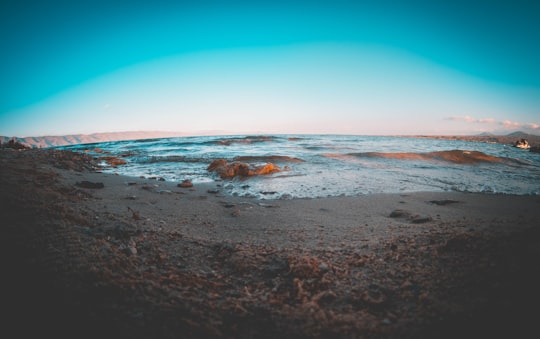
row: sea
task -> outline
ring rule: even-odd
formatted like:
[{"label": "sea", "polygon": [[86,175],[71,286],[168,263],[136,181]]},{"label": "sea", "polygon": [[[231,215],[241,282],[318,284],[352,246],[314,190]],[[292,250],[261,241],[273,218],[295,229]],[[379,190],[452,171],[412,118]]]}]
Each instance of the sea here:
[{"label": "sea", "polygon": [[[436,191],[476,192],[490,194],[540,195],[540,154],[502,144],[428,138],[380,136],[317,135],[236,135],[232,136],[197,136],[106,142],[59,147],[93,155],[100,163],[104,172],[176,182],[191,181],[195,186],[199,183],[215,183],[222,194],[254,198],[263,200],[365,195],[379,193],[402,193]],[[272,163],[280,170],[267,174],[222,178],[215,172],[208,170],[209,165],[217,159],[224,159],[228,164],[241,162],[253,169]],[[124,165],[112,166],[105,161],[106,157],[116,157],[125,161]]]}]

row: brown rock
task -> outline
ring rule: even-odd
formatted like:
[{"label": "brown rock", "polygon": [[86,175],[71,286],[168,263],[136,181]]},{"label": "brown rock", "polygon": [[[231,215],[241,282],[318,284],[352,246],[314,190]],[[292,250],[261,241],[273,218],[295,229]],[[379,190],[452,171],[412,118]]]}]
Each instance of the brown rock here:
[{"label": "brown rock", "polygon": [[256,174],[259,175],[263,175],[275,173],[280,171],[280,168],[271,163],[269,163],[265,165],[256,169]]},{"label": "brown rock", "polygon": [[392,211],[389,216],[391,218],[409,218],[411,215],[411,213],[407,211],[401,209],[397,209],[393,211]]},{"label": "brown rock", "polygon": [[222,179],[233,178],[237,176],[244,177],[259,175],[264,175],[273,173],[281,171],[279,167],[271,163],[261,166],[255,167],[243,162],[237,162],[227,163],[227,161],[223,159],[217,159],[212,162],[207,168],[208,171],[214,172],[219,175]]},{"label": "brown rock", "polygon": [[189,188],[193,187],[193,183],[189,180],[187,179],[177,185],[177,187],[185,188]]}]

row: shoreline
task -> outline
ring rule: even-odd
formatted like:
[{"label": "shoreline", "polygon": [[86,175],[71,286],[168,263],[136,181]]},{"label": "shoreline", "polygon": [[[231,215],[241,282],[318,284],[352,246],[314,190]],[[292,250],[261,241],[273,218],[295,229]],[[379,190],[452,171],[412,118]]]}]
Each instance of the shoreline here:
[{"label": "shoreline", "polygon": [[[197,137],[200,135],[186,135],[179,132],[141,132],[98,133],[86,135],[43,136],[33,137],[14,137],[0,136],[0,144],[7,144],[9,140],[13,140],[29,148],[52,148],[75,145],[91,145],[103,142],[118,141],[127,141],[145,139],[168,138],[183,138]],[[420,138],[450,140],[458,140],[487,143],[494,143],[504,145],[514,146],[516,142],[523,138],[528,140],[529,144],[533,147],[540,147],[540,135],[529,134],[522,132],[516,132],[508,135],[499,135],[493,134],[481,135],[369,135],[374,137],[381,136],[391,136],[407,138]],[[244,134],[216,134],[215,137],[229,137],[240,136]],[[274,134],[261,134],[266,136],[279,135],[291,135],[289,134]],[[300,136],[313,134],[297,134]],[[202,136],[212,136],[212,135],[203,134]]]},{"label": "shoreline", "polygon": [[[177,187],[175,183],[94,172],[92,159],[81,154],[55,150],[0,151],[2,243],[7,270],[7,303],[13,311],[7,323],[23,333],[34,330],[26,324],[36,322],[46,331],[65,337],[76,332],[77,336],[187,338],[216,337],[309,337],[382,338],[520,336],[533,329],[535,314],[527,312],[540,301],[537,239],[540,235],[540,196],[446,192],[428,192],[285,200],[260,200],[216,194],[216,184],[197,184],[190,188]],[[85,188],[84,182],[104,184],[102,188]]]}]

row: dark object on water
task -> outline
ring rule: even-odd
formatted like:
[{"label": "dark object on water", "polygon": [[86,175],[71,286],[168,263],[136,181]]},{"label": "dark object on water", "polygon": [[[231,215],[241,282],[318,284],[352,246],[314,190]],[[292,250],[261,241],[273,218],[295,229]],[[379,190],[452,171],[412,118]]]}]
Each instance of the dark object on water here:
[{"label": "dark object on water", "polygon": [[99,189],[104,188],[104,184],[100,182],[94,182],[86,181],[76,182],[76,186],[84,188],[95,189]]},{"label": "dark object on water", "polygon": [[529,149],[531,147],[527,140],[523,138],[515,142],[515,147],[525,149]]}]

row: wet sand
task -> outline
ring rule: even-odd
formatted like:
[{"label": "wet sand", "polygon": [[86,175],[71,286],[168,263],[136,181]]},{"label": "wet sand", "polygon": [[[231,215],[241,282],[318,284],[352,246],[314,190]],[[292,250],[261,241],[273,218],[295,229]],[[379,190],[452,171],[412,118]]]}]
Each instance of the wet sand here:
[{"label": "wet sand", "polygon": [[95,172],[92,158],[66,151],[1,149],[0,154],[0,204],[3,300],[8,316],[3,319],[5,331],[21,338],[37,334],[60,337],[119,338],[287,338],[436,338],[524,337],[534,328],[539,301],[540,265],[540,196],[485,195],[450,192],[370,195],[366,196],[264,201],[222,195],[219,183],[183,188],[174,183]]}]

